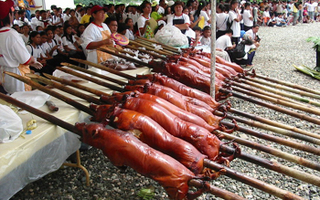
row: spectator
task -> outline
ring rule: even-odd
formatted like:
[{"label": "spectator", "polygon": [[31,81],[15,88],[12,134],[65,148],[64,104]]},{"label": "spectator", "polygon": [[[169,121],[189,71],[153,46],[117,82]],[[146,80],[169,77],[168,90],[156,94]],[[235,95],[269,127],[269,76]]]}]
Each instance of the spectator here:
[{"label": "spectator", "polygon": [[139,17],[137,22],[138,26],[139,36],[142,36],[147,38],[151,38],[153,37],[153,33],[150,27],[150,21],[149,23],[151,11],[152,11],[151,3],[147,2],[149,1],[145,1],[141,4],[140,8],[142,12],[141,16]]},{"label": "spectator", "polygon": [[180,29],[183,34],[184,32],[184,35],[189,28],[190,22],[189,16],[183,13],[182,14],[183,8],[183,3],[180,1],[176,1],[174,5],[173,6],[174,14],[168,16],[167,24],[169,25],[173,25]]},{"label": "spectator", "polygon": [[211,21],[207,13],[207,6],[206,8],[207,4],[205,0],[204,2],[203,0],[199,2],[199,5],[197,10],[194,15],[195,20],[196,19],[200,18],[200,21],[198,23],[198,28],[199,26],[202,30],[204,27],[205,26],[210,26]]},{"label": "spectator", "polygon": [[201,45],[208,46],[212,45],[211,44],[211,28],[208,26],[204,27],[204,28],[202,32],[202,38],[201,36],[200,41]]},{"label": "spectator", "polygon": [[229,16],[225,11],[226,9],[224,5],[220,3],[217,7],[216,20],[216,27],[217,31],[216,36],[217,40],[218,38],[226,33],[227,27]]},{"label": "spectator", "polygon": [[68,56],[75,58],[85,59],[85,56],[82,50],[78,44],[74,36],[72,31],[72,27],[70,25],[66,25],[65,23],[64,28],[64,34],[62,37],[62,41],[63,47],[66,53],[68,53]]},{"label": "spectator", "polygon": [[127,18],[125,21],[125,24],[128,28],[126,31],[125,35],[128,39],[133,40],[135,39],[134,33],[135,31],[134,32],[134,27],[133,20],[131,18]]},{"label": "spectator", "polygon": [[231,3],[229,13],[229,23],[231,23],[230,29],[231,28],[233,32],[232,41],[234,44],[238,44],[238,43],[240,39],[240,30],[241,32],[240,23],[241,19],[242,21],[242,16],[239,12],[238,5],[239,7],[239,4],[237,0],[232,0]]},{"label": "spectator", "polygon": [[108,27],[111,33],[111,34],[116,33],[117,33],[118,27],[117,19],[114,17],[108,17],[105,21],[104,23],[107,24]]},{"label": "spectator", "polygon": [[90,23],[91,13],[91,7],[87,7],[86,10],[86,14],[83,15],[80,21],[80,24],[85,24]]},{"label": "spectator", "polygon": [[[45,66],[46,62],[45,58],[44,60],[45,55],[42,52],[41,47],[40,49],[41,41],[40,33],[36,31],[34,31],[30,33],[29,41],[27,46],[26,47],[28,51],[31,55],[32,56],[39,62],[44,66]],[[34,68],[35,67],[31,67],[29,68],[37,72],[40,72],[40,69]]]},{"label": "spectator", "polygon": [[54,14],[52,17],[52,25],[55,26],[60,25],[62,26],[64,21],[61,15],[58,10],[58,8],[54,8],[53,12]]},{"label": "spectator", "polygon": [[68,21],[69,25],[75,30],[76,30],[77,26],[78,28],[79,22],[75,14],[75,10],[71,9],[73,10],[70,10],[70,17]]},{"label": "spectator", "polygon": [[40,16],[40,12],[41,11],[37,10],[35,12],[35,18],[34,16],[31,20],[31,26],[32,30],[36,30],[36,27],[39,25],[40,21],[39,20]]},{"label": "spectator", "polygon": [[253,18],[251,4],[249,3],[245,3],[244,7],[244,11],[242,17],[243,15],[244,31],[247,31],[251,29],[253,25]]},{"label": "spectator", "polygon": [[24,23],[26,24],[23,24],[21,28],[21,32],[20,36],[21,36],[25,44],[27,44],[29,39],[29,34],[30,30],[28,24]]},{"label": "spectator", "polygon": [[217,49],[221,49],[223,51],[228,51],[235,48],[236,44],[232,44],[231,37],[232,39],[233,31],[231,29],[227,29],[225,34],[217,39],[216,43],[216,47]]}]

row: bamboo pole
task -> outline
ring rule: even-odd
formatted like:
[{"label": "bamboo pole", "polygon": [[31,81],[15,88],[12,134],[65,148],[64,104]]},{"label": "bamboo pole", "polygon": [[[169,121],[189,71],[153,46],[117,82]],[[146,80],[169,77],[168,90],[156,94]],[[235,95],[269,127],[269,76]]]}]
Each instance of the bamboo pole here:
[{"label": "bamboo pole", "polygon": [[261,80],[258,79],[247,77],[244,78],[247,79],[251,81],[252,81],[265,85],[275,88],[284,90],[301,95],[302,96],[306,96],[318,99],[320,99],[320,95],[315,94],[307,92],[302,91],[285,86],[279,85],[272,83],[271,83]]},{"label": "bamboo pole", "polygon": [[290,87],[294,88],[308,92],[320,95],[320,91],[315,90],[299,85],[284,81],[283,81],[276,79],[264,76],[258,74],[254,75],[258,78],[264,79],[268,81],[284,85]]},{"label": "bamboo pole", "polygon": [[137,44],[134,44],[135,41],[134,40],[132,44],[137,45],[139,45],[146,48],[150,48],[148,49],[159,53],[163,55],[164,54],[170,56],[174,54],[172,51],[169,51],[165,49],[157,50],[153,44],[155,43],[150,43],[146,41],[142,40],[138,40],[140,41],[135,43]]},{"label": "bamboo pole", "polygon": [[204,164],[217,171],[223,169],[227,170],[225,175],[233,179],[237,180],[268,193],[283,199],[300,200],[304,200],[304,198],[298,196],[288,191],[283,190],[272,185],[266,183],[257,179],[253,178],[239,172],[233,170],[220,164],[213,162],[207,163],[209,162],[205,162]]},{"label": "bamboo pole", "polygon": [[[249,86],[245,84],[241,84],[241,83],[240,79],[239,82],[231,81],[230,82],[231,85],[246,89],[247,90],[255,92],[261,94],[278,99],[301,105],[302,106],[306,106],[306,105],[300,102],[282,96],[274,93],[268,92],[258,89],[254,87]],[[308,106],[306,107],[310,107],[312,106]]]},{"label": "bamboo pole", "polygon": [[301,102],[306,103],[320,107],[320,103],[319,102],[304,98],[303,97],[288,93],[282,91],[276,90],[273,88],[267,87],[262,85],[248,80],[242,79],[240,81],[246,84],[262,89],[266,91],[270,92],[283,96],[294,99]]},{"label": "bamboo pole", "polygon": [[109,88],[113,90],[119,91],[123,91],[123,88],[117,86],[112,84],[110,84],[104,81],[99,80],[95,78],[93,78],[89,76],[76,72],[70,69],[65,68],[57,67],[57,69],[69,74],[71,74],[78,77],[88,80],[102,86]]},{"label": "bamboo pole", "polygon": [[77,131],[74,127],[74,126],[69,123],[66,122],[59,119],[54,116],[35,108],[17,100],[9,96],[2,93],[0,93],[0,98],[18,107],[22,108],[27,111],[40,117],[46,120],[63,128],[69,131],[76,133]]},{"label": "bamboo pole", "polygon": [[211,0],[211,12],[212,10],[211,19],[211,41],[210,45],[211,53],[211,59],[210,67],[211,71],[210,72],[210,95],[214,100],[215,98],[215,92],[216,94],[215,87],[215,80],[216,62],[216,0]]},{"label": "bamboo pole", "polygon": [[262,145],[258,143],[243,139],[224,132],[218,131],[216,132],[222,135],[223,135],[224,139],[231,140],[240,144],[244,145],[253,149],[256,149],[267,153],[286,160],[315,170],[320,171],[320,164],[301,157],[297,156],[284,152],[280,151],[280,150]]},{"label": "bamboo pole", "polygon": [[240,98],[245,100],[262,106],[278,111],[295,117],[301,119],[317,124],[320,124],[320,120],[316,118],[310,117],[306,115],[295,112],[284,108],[267,103],[254,99],[247,97],[244,96],[238,93],[228,90],[221,88],[220,91],[224,93],[230,93],[235,97]]},{"label": "bamboo pole", "polygon": [[320,135],[315,133],[312,133],[308,131],[302,129],[296,128],[296,127],[284,124],[264,118],[263,118],[259,116],[248,113],[243,112],[239,110],[232,108],[230,108],[229,111],[236,114],[252,119],[263,123],[266,124],[270,124],[268,125],[274,126],[288,130],[312,137],[319,139],[320,139]]},{"label": "bamboo pole", "polygon": [[89,108],[88,107],[73,100],[72,99],[60,94],[60,93],[57,92],[49,89],[25,77],[18,75],[14,73],[8,72],[3,72],[27,84],[46,93],[59,99],[71,105],[80,110],[89,114],[89,115],[93,115],[94,112]]},{"label": "bamboo pole", "polygon": [[[316,155],[320,155],[320,148],[318,148],[304,144],[287,139],[286,139],[276,136],[269,134],[267,134],[243,127],[238,125],[238,131],[254,136],[258,138],[274,142],[293,148],[311,153]],[[222,121],[221,123],[226,126],[232,128],[234,128],[235,125],[233,123],[229,122]],[[237,118],[236,121],[238,121]]]},{"label": "bamboo pole", "polygon": [[[241,151],[240,155],[236,157],[249,162],[250,162],[268,169],[297,179],[317,186],[320,186],[320,177],[301,171],[295,169],[290,167],[288,167],[277,162],[268,160],[257,156],[246,153],[242,151]],[[225,152],[231,155],[235,153],[235,149],[232,148],[225,145],[221,145],[220,147],[220,151]]]},{"label": "bamboo pole", "polygon": [[246,200],[246,199],[238,195],[228,191],[214,186],[199,180],[193,179],[191,179],[188,184],[189,186],[199,188],[199,189],[203,188],[205,184],[208,184],[206,192],[213,194],[214,196],[222,198],[228,200]]},{"label": "bamboo pole", "polygon": [[122,49],[118,49],[118,48],[112,46],[108,46],[108,49],[110,49],[116,52],[125,53],[126,55],[126,53],[132,56],[136,56],[137,55],[131,52],[127,51],[126,51]]},{"label": "bamboo pole", "polygon": [[127,48],[140,51],[141,52],[146,53],[154,57],[155,58],[165,59],[166,57],[162,55],[151,52],[147,50],[141,49],[138,48],[131,45],[127,45],[126,48]]},{"label": "bamboo pole", "polygon": [[134,80],[135,78],[135,77],[125,73],[119,71],[111,68],[109,68],[100,64],[95,63],[85,60],[73,58],[70,58],[70,59],[83,64],[89,65],[96,68],[106,71],[110,72],[111,73],[127,79]]},{"label": "bamboo pole", "polygon": [[90,103],[101,104],[101,102],[100,100],[96,98],[85,94],[73,89],[56,82],[50,80],[35,74],[26,74],[26,76],[33,79],[37,79],[39,82],[50,85],[51,86],[61,90],[70,94],[76,96],[89,102]]},{"label": "bamboo pole", "polygon": [[149,41],[149,42],[157,44],[162,46],[163,48],[176,53],[179,54],[180,54],[179,50],[177,48],[167,45],[164,44],[156,41],[152,41],[146,38],[144,38],[140,36],[139,36],[135,39],[142,40]]},{"label": "bamboo pole", "polygon": [[149,66],[149,63],[146,63],[135,58],[127,56],[123,54],[120,54],[116,52],[110,51],[109,49],[103,48],[98,48],[97,50],[110,54],[116,56],[120,58],[126,59],[127,60],[138,64],[144,66]]},{"label": "bamboo pole", "polygon": [[44,73],[43,75],[50,79],[51,79],[66,85],[69,85],[76,88],[81,89],[94,94],[98,96],[102,96],[102,95],[106,96],[110,96],[110,94],[103,92],[99,90],[96,90],[92,88],[85,86],[81,84],[76,83],[68,80],[64,79],[49,75],[49,74]]},{"label": "bamboo pole", "polygon": [[250,96],[256,97],[261,99],[266,100],[273,103],[278,104],[289,107],[306,112],[317,115],[320,115],[320,111],[319,109],[310,107],[304,106],[300,104],[296,104],[291,102],[285,101],[278,99],[273,98],[265,95],[250,91],[239,87],[234,87],[233,85],[232,89],[239,92],[243,93]]},{"label": "bamboo pole", "polygon": [[157,50],[153,47],[148,46],[143,44],[141,44],[137,42],[130,40],[130,42],[129,42],[131,45],[143,47],[147,49],[148,50],[153,51],[161,55],[169,56],[173,54],[170,52],[170,53],[158,50]]},{"label": "bamboo pole", "polygon": [[116,79],[100,74],[93,71],[91,71],[87,69],[82,68],[68,63],[61,63],[61,65],[74,69],[78,71],[84,72],[91,75],[101,78],[105,80],[110,81],[119,85],[126,85],[127,83],[127,82]]}]

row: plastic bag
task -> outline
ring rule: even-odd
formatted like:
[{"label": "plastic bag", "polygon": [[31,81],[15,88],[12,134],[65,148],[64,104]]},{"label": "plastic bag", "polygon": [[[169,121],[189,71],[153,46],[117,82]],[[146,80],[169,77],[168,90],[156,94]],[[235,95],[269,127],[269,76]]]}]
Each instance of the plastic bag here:
[{"label": "plastic bag", "polygon": [[187,36],[182,33],[177,27],[170,25],[166,25],[160,30],[159,30],[155,36],[155,39],[159,42],[170,46],[177,47],[181,47],[189,44]]},{"label": "plastic bag", "polygon": [[23,126],[21,118],[9,107],[5,105],[0,105],[0,143],[5,143],[10,142],[16,139],[20,134],[23,130]]}]

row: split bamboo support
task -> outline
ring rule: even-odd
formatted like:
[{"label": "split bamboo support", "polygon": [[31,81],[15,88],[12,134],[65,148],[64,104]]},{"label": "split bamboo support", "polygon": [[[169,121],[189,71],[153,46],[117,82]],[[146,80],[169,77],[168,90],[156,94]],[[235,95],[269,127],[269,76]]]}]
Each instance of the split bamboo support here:
[{"label": "split bamboo support", "polygon": [[105,96],[109,96],[110,94],[88,87],[81,84],[75,83],[75,82],[60,78],[44,73],[43,75],[50,79],[54,80],[63,84],[68,85],[74,87],[78,89],[81,89],[88,92],[95,94],[95,95],[100,96],[104,95]]},{"label": "split bamboo support", "polygon": [[243,139],[224,132],[218,131],[216,132],[224,136],[224,139],[230,140],[234,140],[233,141],[251,148],[259,150],[275,156],[286,160],[315,170],[320,171],[320,164],[301,157],[297,156],[281,151],[277,149],[265,146],[258,143]]},{"label": "split bamboo support", "polygon": [[29,85],[44,92],[61,100],[71,105],[80,110],[89,114],[89,115],[93,115],[94,113],[91,109],[86,106],[75,101],[55,91],[51,90],[46,87],[39,84],[25,77],[18,75],[14,73],[8,72],[4,72],[7,74]]},{"label": "split bamboo support", "polygon": [[254,99],[244,96],[236,92],[224,89],[220,89],[221,92],[226,93],[230,93],[235,97],[240,98],[247,101],[263,106],[280,112],[293,116],[297,118],[305,120],[320,125],[320,120],[316,118],[311,117],[306,115],[295,112],[281,107],[277,106],[264,102]]},{"label": "split bamboo support", "polygon": [[118,84],[119,85],[125,85],[128,83],[125,81],[123,81],[109,77],[105,75],[100,74],[96,72],[88,70],[88,69],[83,68],[67,63],[61,63],[61,65],[74,69],[78,71],[84,72],[84,73],[92,75],[100,78],[111,82],[114,83]]},{"label": "split bamboo support", "polygon": [[315,106],[320,107],[320,103],[316,101],[304,98],[303,97],[292,94],[285,92],[277,90],[276,90],[273,88],[262,85],[245,79],[240,79],[240,81],[244,83],[261,89],[272,93],[287,97],[303,103],[307,103]]},{"label": "split bamboo support", "polygon": [[102,86],[109,88],[113,90],[121,91],[124,89],[122,88],[117,86],[106,82],[98,79],[94,78],[91,77],[74,71],[70,69],[65,68],[57,67],[57,69],[69,74],[85,79],[95,83]]},{"label": "split bamboo support", "polygon": [[101,104],[100,100],[96,98],[85,94],[74,89],[68,87],[56,82],[50,80],[45,78],[38,75],[32,74],[27,74],[26,76],[32,79],[35,79],[42,83],[49,85],[53,87],[61,90],[70,94],[74,96],[76,96],[82,99],[84,99],[90,103]]}]

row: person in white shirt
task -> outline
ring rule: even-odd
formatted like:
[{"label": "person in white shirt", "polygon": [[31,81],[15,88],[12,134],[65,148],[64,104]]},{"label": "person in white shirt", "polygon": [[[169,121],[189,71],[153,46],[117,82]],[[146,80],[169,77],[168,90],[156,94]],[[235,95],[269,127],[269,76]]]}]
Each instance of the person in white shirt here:
[{"label": "person in white shirt", "polygon": [[135,39],[134,31],[133,33],[134,27],[133,20],[130,18],[126,18],[125,23],[128,27],[128,29],[126,31],[125,35],[128,39],[133,40]]},{"label": "person in white shirt", "polygon": [[305,3],[305,7],[307,7],[308,15],[311,21],[315,20],[314,19],[314,15],[315,9],[317,6],[317,2],[315,2],[312,0],[309,1]]},{"label": "person in white shirt", "polygon": [[61,15],[58,10],[58,8],[54,8],[53,12],[54,14],[52,17],[52,25],[54,26],[63,25],[64,21],[61,16]]},{"label": "person in white shirt", "polygon": [[21,69],[22,64],[29,72],[30,70],[28,65],[32,65],[40,69],[42,65],[35,61],[34,57],[28,52],[24,43],[22,39],[18,33],[14,29],[10,28],[13,18],[13,14],[11,8],[14,5],[12,0],[5,1],[0,1],[0,42],[1,46],[0,51],[0,83],[2,83],[2,86],[7,93],[11,94],[15,92],[25,91],[25,84],[17,79],[3,73],[3,71],[13,72],[19,75],[24,75]]},{"label": "person in white shirt", "polygon": [[247,31],[251,29],[253,25],[253,18],[251,4],[249,3],[245,3],[244,11],[242,17],[243,15],[244,31]]},{"label": "person in white shirt", "polygon": [[237,0],[232,0],[231,3],[229,13],[229,23],[233,23],[232,24],[230,28],[231,28],[233,32],[232,41],[234,44],[238,44],[239,43],[241,30],[240,25],[240,21],[242,20],[242,16],[239,12],[238,5],[239,7],[239,4]]},{"label": "person in white shirt", "polygon": [[[111,58],[111,56],[105,53],[96,51],[97,48],[115,44],[113,42],[113,41],[110,36],[111,32],[108,27],[105,23],[103,23],[105,19],[105,12],[103,7],[97,5],[92,8],[92,12],[93,22],[88,25],[81,37],[83,41],[82,46],[83,49],[86,49],[87,53],[87,60],[92,62],[95,63],[100,63],[105,61],[110,58]],[[102,71],[96,68],[90,68],[90,66],[89,65],[89,69],[100,73]]]},{"label": "person in white shirt", "polygon": [[142,12],[140,17],[138,18],[137,23],[139,34],[139,36],[146,37],[149,37],[147,36],[146,36],[146,32],[152,32],[147,34],[151,35],[153,34],[151,29],[149,25],[150,15],[152,10],[151,3],[147,1],[144,1],[141,5],[140,7]]},{"label": "person in white shirt", "polygon": [[64,22],[69,20],[71,16],[70,13],[71,8],[70,10],[70,8],[66,8],[64,12],[63,17]]},{"label": "person in white shirt", "polygon": [[79,22],[80,22],[82,16],[81,15],[80,10],[82,9],[82,5],[78,4],[76,7],[75,11],[75,15]]},{"label": "person in white shirt", "polygon": [[229,54],[230,50],[234,49],[236,45],[234,44],[232,44],[231,39],[233,32],[231,29],[227,29],[225,34],[219,37],[216,41],[216,55],[217,55],[223,58],[228,61],[231,61]]},{"label": "person in white shirt", "polygon": [[[29,41],[26,47],[28,51],[36,60],[44,65],[45,65],[46,62],[45,59],[46,56],[45,55],[40,47],[41,43],[41,37],[39,32],[35,31],[34,31],[30,33]],[[32,69],[39,72],[41,70],[36,69]]]},{"label": "person in white shirt", "polygon": [[40,12],[41,11],[37,10],[35,12],[35,18],[34,16],[31,20],[31,26],[32,30],[34,30],[35,32],[37,25],[38,27],[40,20],[39,22]]},{"label": "person in white shirt", "polygon": [[167,23],[169,25],[173,25],[180,29],[182,33],[186,34],[185,33],[189,28],[190,24],[190,20],[189,16],[183,13],[183,3],[180,1],[176,1],[174,5],[173,6],[174,14],[168,16]]},{"label": "person in white shirt", "polygon": [[227,23],[229,18],[229,14],[226,13],[225,10],[226,9],[224,5],[220,3],[217,7],[216,20],[216,30],[217,28],[216,38],[218,38],[226,33],[227,27]]},{"label": "person in white shirt", "polygon": [[23,10],[19,10],[18,13],[18,20],[14,20],[14,24],[16,24],[20,27],[24,26],[23,25],[23,24],[27,23],[25,24],[31,25],[30,21],[26,18],[25,17],[25,11]]},{"label": "person in white shirt", "polygon": [[25,44],[27,44],[29,40],[29,32],[30,32],[28,24],[24,24],[21,28],[22,33],[20,35],[22,38]]}]

